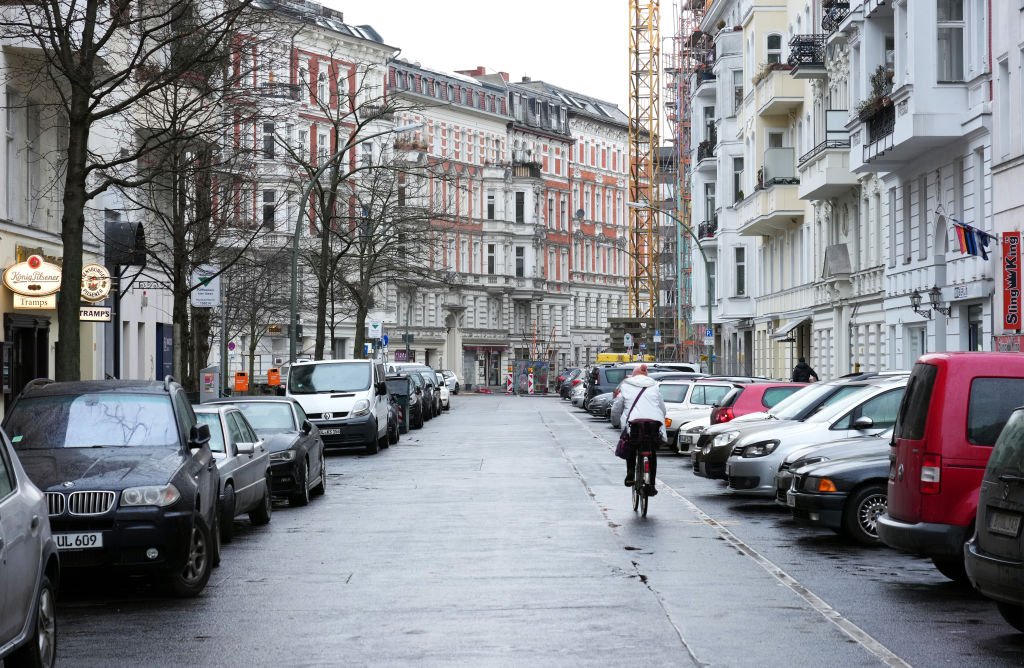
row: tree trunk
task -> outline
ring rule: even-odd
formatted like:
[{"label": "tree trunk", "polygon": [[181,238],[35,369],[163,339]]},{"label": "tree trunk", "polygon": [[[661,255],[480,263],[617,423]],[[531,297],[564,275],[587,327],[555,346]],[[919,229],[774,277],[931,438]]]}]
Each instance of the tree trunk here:
[{"label": "tree trunk", "polygon": [[365,328],[368,309],[363,302],[357,303],[353,354],[353,358],[357,359],[361,359],[365,358],[364,348],[365,342]]},{"label": "tree trunk", "polygon": [[324,359],[327,303],[328,299],[328,290],[332,269],[329,265],[330,250],[330,234],[322,222],[321,227],[320,262],[317,273],[317,297],[314,359]]},{"label": "tree trunk", "polygon": [[[210,229],[213,216],[213,206],[212,197],[213,187],[209,166],[212,162],[211,149],[207,147],[203,152],[203,157],[199,163],[203,166],[196,173],[195,195],[196,199],[195,230],[197,257],[200,263],[208,262],[211,250]],[[198,391],[199,370],[208,364],[210,352],[210,337],[212,326],[211,309],[199,309],[192,312],[192,329],[195,335],[191,337],[193,352],[188,359],[193,360],[192,367],[184,374],[183,383],[188,391]]]},{"label": "tree trunk", "polygon": [[87,109],[88,101],[85,93],[75,86],[72,93],[69,118],[68,155],[64,192],[61,236],[63,247],[62,272],[60,290],[57,300],[57,315],[59,335],[55,348],[54,376],[56,381],[73,381],[81,379],[81,338],[80,317],[84,214],[87,198],[86,192],[88,149],[90,126]]}]

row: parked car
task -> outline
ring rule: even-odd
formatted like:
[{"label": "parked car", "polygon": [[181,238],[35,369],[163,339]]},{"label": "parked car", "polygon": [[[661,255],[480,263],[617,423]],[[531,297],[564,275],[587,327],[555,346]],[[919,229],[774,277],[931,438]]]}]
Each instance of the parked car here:
[{"label": "parked car", "polygon": [[326,449],[355,446],[362,447],[369,455],[388,445],[387,427],[389,406],[384,366],[369,360],[322,360],[297,364],[289,372],[285,395],[299,402],[310,421],[320,429],[320,434]]},{"label": "parked car", "polygon": [[234,535],[234,517],[246,513],[253,525],[264,525],[270,522],[272,511],[272,499],[269,469],[269,453],[263,446],[263,440],[256,433],[242,412],[236,406],[207,404],[194,408],[199,423],[207,425],[211,435],[209,446],[216,462],[220,480],[220,535],[223,542],[230,542]]},{"label": "parked car", "polygon": [[555,391],[559,393],[560,397],[565,398],[563,391],[563,385],[569,378],[574,371],[579,371],[579,367],[568,367],[561,370],[555,378]]},{"label": "parked car", "polygon": [[571,394],[576,387],[584,385],[586,380],[586,369],[574,369],[567,374],[566,378],[560,386],[559,393],[561,398],[567,400],[571,400]]},{"label": "parked car", "polygon": [[460,380],[454,372],[450,370],[441,370],[440,372],[451,393],[455,395],[458,395],[461,388]]},{"label": "parked car", "polygon": [[808,385],[782,400],[767,412],[759,411],[735,418],[727,423],[709,426],[701,433],[696,445],[692,449],[691,458],[694,475],[716,479],[725,478],[725,465],[732,453],[733,442],[744,432],[778,425],[780,421],[803,421],[825,407],[864,390],[864,382],[871,378],[889,376],[878,374],[863,374],[858,376],[838,379],[832,381]]},{"label": "parked car", "polygon": [[615,391],[618,386],[632,371],[632,367],[621,365],[600,365],[592,368],[589,373],[585,398],[583,402],[583,408],[588,408],[589,401],[597,395]]},{"label": "parked car", "polygon": [[327,470],[324,455],[325,448],[319,429],[310,421],[299,403],[288,398],[252,396],[216,401],[211,404],[229,403],[237,407],[246,417],[258,436],[263,439],[263,447],[269,452],[271,491],[274,496],[286,497],[291,505],[302,506],[309,504],[311,496],[323,494],[326,490]]},{"label": "parked car", "polygon": [[711,416],[709,415],[700,416],[682,424],[679,429],[675,443],[678,453],[682,455],[692,455],[697,443],[700,439],[701,434],[710,426],[710,422]]},{"label": "parked car", "polygon": [[400,426],[404,419],[404,409],[395,396],[389,391],[389,400],[388,437],[389,446],[399,443],[401,433]]},{"label": "parked car", "polygon": [[906,387],[906,376],[865,381],[866,390],[825,408],[801,422],[794,422],[744,433],[732,442],[732,453],[726,463],[726,480],[730,491],[751,495],[775,497],[776,491],[775,477],[781,463],[789,453],[815,443],[883,432],[895,424],[898,408]]},{"label": "parked car", "polygon": [[790,488],[794,472],[798,469],[819,463],[855,457],[888,456],[893,429],[878,434],[857,436],[851,438],[809,446],[795,451],[786,456],[776,474],[776,502],[783,506],[787,506],[787,492]]},{"label": "parked car", "polygon": [[0,659],[6,667],[25,666],[51,667],[55,664],[57,643],[56,597],[60,581],[60,557],[48,518],[47,498],[26,474],[6,434],[0,434],[0,557],[0,583],[4,592],[3,604],[0,608]]},{"label": "parked car", "polygon": [[604,419],[609,419],[615,395],[613,391],[592,397],[587,408],[588,412],[592,415]]},{"label": "parked car", "polygon": [[440,372],[430,369],[430,370],[435,376],[440,393],[440,405],[442,411],[450,411],[450,399],[451,393],[446,381]]},{"label": "parked car", "polygon": [[827,527],[865,545],[878,545],[877,519],[886,510],[886,484],[890,460],[887,454],[845,458],[811,464],[795,470],[790,488],[787,492],[787,502],[795,521]]},{"label": "parked car", "polygon": [[788,397],[807,384],[803,383],[759,382],[739,385],[719,402],[714,405],[710,417],[710,424],[719,424],[728,422],[738,417],[759,411],[767,411],[784,399]]},{"label": "parked car", "polygon": [[690,381],[681,381],[667,380],[659,382],[659,390],[666,404],[666,418],[665,423],[668,447],[678,452],[677,440],[680,428],[684,423],[711,412],[714,404],[720,401],[736,387],[734,383],[703,378]]},{"label": "parked car", "polygon": [[443,402],[442,393],[448,392],[446,385],[430,367],[416,363],[390,363],[388,367],[388,373],[403,373],[407,371],[415,371],[419,373],[425,384],[424,392],[427,402],[427,411],[424,419],[428,420],[441,414],[443,409]]},{"label": "parked car", "polygon": [[574,407],[580,408],[585,410],[584,405],[586,399],[587,387],[584,383],[574,388],[571,395],[571,402]]},{"label": "parked car", "polygon": [[1006,621],[1018,631],[1024,632],[1024,542],[1021,537],[1021,525],[1024,514],[1024,409],[1018,408],[1010,417],[996,442],[984,473],[979,495],[974,535],[966,546],[966,572],[973,586],[987,597],[995,600],[1000,613]]},{"label": "parked car", "polygon": [[202,592],[219,557],[219,480],[209,442],[209,427],[199,423],[183,389],[169,377],[164,382],[119,380],[59,382],[39,380],[30,382],[13,403],[3,423],[30,479],[46,493],[51,527],[64,570],[97,567],[131,573],[152,574],[162,579],[176,596],[195,596]]},{"label": "parked car", "polygon": [[401,373],[408,376],[413,385],[415,396],[410,398],[410,404],[414,405],[412,409],[412,415],[410,419],[410,427],[417,429],[422,428],[425,422],[428,417],[430,402],[426,394],[428,390],[426,383],[420,374],[413,370],[407,370]]},{"label": "parked car", "polygon": [[978,506],[978,495],[989,456],[1002,428],[1024,396],[1024,355],[1013,353],[930,353],[921,357],[913,369],[906,397],[900,408],[893,441],[892,466],[889,477],[887,513],[879,518],[879,535],[884,543],[897,549],[930,557],[940,572],[954,580],[966,581],[964,546],[973,533]]},{"label": "parked car", "polygon": [[420,392],[409,374],[394,374],[386,377],[390,397],[398,409],[398,427],[399,433],[406,433],[418,423],[422,428]]}]

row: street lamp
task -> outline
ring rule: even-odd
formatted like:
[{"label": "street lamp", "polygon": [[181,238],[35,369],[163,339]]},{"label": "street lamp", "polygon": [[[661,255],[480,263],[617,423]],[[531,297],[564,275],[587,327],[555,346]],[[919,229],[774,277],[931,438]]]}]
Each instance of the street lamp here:
[{"label": "street lamp", "polygon": [[306,204],[313,187],[328,168],[339,160],[355,145],[384,135],[415,130],[423,127],[423,123],[415,123],[394,127],[362,137],[350,137],[348,141],[330,157],[323,160],[323,164],[318,167],[303,190],[298,202],[298,210],[292,246],[291,265],[290,339],[289,360],[290,364],[294,364],[297,356],[298,285],[298,272],[299,238],[304,217],[308,214]]},{"label": "street lamp", "polygon": [[[691,227],[670,212],[643,202],[631,202],[626,202],[626,206],[636,209],[648,209],[667,216],[679,225],[693,240],[701,254],[705,267],[707,290],[707,330],[713,332],[713,298],[710,271],[710,263],[699,239],[694,233]],[[713,344],[708,350],[708,372],[713,373]]]}]

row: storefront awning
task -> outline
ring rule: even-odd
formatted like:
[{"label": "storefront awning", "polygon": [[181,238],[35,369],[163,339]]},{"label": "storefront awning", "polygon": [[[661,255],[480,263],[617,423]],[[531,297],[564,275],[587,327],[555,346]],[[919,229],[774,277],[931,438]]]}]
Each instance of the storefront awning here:
[{"label": "storefront awning", "polygon": [[785,325],[776,330],[771,337],[774,340],[778,340],[788,338],[791,332],[803,323],[811,320],[810,316],[805,316],[800,318],[796,318],[788,321]]}]

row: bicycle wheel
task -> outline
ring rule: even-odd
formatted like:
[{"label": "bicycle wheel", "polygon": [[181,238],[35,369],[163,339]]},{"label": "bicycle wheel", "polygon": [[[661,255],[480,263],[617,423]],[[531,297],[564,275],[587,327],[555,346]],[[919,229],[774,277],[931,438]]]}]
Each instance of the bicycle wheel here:
[{"label": "bicycle wheel", "polygon": [[[634,481],[632,487],[632,503],[633,511],[636,512],[639,506],[640,498],[640,492],[642,484],[640,476],[640,469],[634,469]],[[638,455],[635,459],[639,460]],[[638,460],[636,464],[640,464]]]},{"label": "bicycle wheel", "polygon": [[636,477],[640,490],[639,494],[640,498],[640,513],[642,518],[647,517],[648,505],[648,482],[650,477],[649,464],[649,459],[646,455],[641,458],[642,471],[642,475],[638,473]]}]

